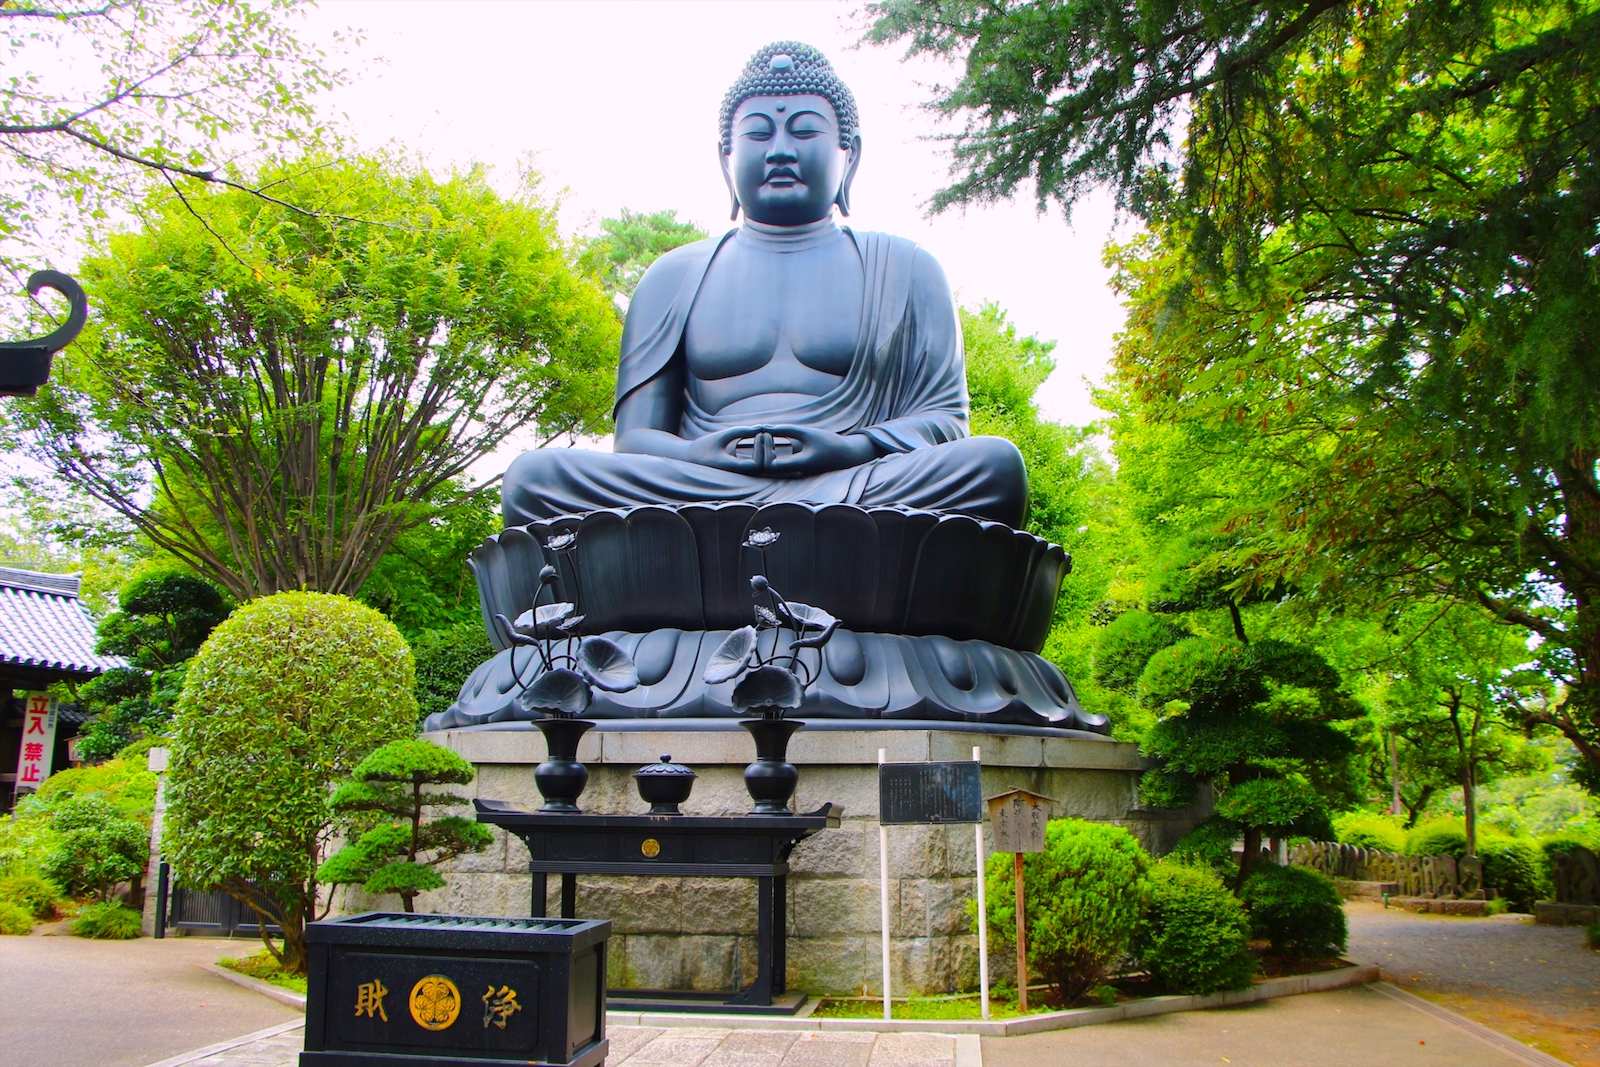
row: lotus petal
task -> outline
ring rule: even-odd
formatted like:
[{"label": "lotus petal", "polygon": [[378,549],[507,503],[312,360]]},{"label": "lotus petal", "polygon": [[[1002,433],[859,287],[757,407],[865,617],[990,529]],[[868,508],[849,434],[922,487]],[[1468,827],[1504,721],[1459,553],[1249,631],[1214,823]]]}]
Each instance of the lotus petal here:
[{"label": "lotus petal", "polygon": [[591,636],[583,639],[579,647],[577,658],[580,670],[584,676],[597,687],[608,692],[625,692],[638,686],[639,680],[636,665],[619,645],[605,637]]},{"label": "lotus petal", "polygon": [[745,626],[731,632],[721,643],[708,661],[703,677],[706,684],[719,684],[737,677],[748,665],[756,649],[756,632],[753,626]]},{"label": "lotus petal", "polygon": [[804,700],[804,689],[794,673],[782,667],[767,665],[749,672],[735,687],[731,695],[731,703],[736,712],[743,714],[753,710],[776,709],[781,711],[799,708]]},{"label": "lotus petal", "polygon": [[581,714],[587,710],[592,700],[588,682],[578,672],[565,668],[556,668],[545,672],[520,695],[519,700],[526,709],[542,711],[550,714],[574,716]]},{"label": "lotus petal", "polygon": [[840,621],[822,609],[801,603],[780,601],[778,610],[801,630],[826,630],[831,626],[837,626]]}]

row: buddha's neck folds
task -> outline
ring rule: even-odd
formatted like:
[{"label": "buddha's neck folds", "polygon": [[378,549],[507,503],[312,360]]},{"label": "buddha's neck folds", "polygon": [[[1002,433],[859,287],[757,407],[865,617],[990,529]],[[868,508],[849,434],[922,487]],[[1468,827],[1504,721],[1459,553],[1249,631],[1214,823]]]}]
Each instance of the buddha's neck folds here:
[{"label": "buddha's neck folds", "polygon": [[815,222],[797,226],[777,226],[759,223],[746,218],[738,232],[737,239],[755,248],[780,253],[800,252],[823,245],[835,238],[839,231],[830,211],[829,216]]}]

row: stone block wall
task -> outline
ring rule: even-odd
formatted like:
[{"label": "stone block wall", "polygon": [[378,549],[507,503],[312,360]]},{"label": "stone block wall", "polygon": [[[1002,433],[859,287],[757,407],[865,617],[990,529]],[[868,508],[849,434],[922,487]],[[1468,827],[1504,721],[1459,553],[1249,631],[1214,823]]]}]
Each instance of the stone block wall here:
[{"label": "stone block wall", "polygon": [[[884,747],[891,761],[970,759],[974,743],[982,748],[986,797],[1018,786],[1053,798],[1052,817],[1073,816],[1125,826],[1158,855],[1209,813],[1209,799],[1183,812],[1138,809],[1136,783],[1142,766],[1135,746],[1103,740],[1000,736],[932,730],[814,730],[796,734],[789,755],[801,771],[794,809],[804,813],[830,802],[844,807],[843,824],[800,843],[791,855],[788,894],[790,987],[814,993],[876,993],[881,982],[877,752]],[[609,982],[614,987],[721,990],[751,982],[755,971],[755,881],[747,879],[658,879],[579,876],[576,914],[614,920]],[[975,893],[976,844],[973,827],[890,826],[890,898],[896,994],[947,992],[977,987],[977,943],[966,908]],[[645,813],[630,774],[667,752],[699,773],[685,814],[740,816],[751,807],[741,776],[755,752],[749,735],[730,721],[710,730],[596,729],[585,737],[578,755],[592,775],[580,803],[587,812]],[[419,910],[523,917],[531,913],[528,854],[519,840],[498,830],[490,851],[458,860],[444,889],[419,899]],[[532,772],[545,755],[543,736],[525,723],[424,735],[473,761],[479,774],[467,793],[533,810],[541,804]],[[991,959],[991,975],[1005,974],[1014,964],[1010,957]],[[550,877],[549,913],[558,911],[559,877]]]}]

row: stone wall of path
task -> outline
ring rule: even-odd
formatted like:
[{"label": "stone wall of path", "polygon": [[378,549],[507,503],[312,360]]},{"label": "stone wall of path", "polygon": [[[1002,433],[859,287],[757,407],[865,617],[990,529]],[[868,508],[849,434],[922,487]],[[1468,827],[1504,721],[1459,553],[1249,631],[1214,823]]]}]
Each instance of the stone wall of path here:
[{"label": "stone wall of path", "polygon": [[[877,749],[884,747],[893,761],[970,759],[973,743],[983,746],[985,796],[1019,786],[1053,798],[1052,816],[1076,816],[1126,826],[1153,852],[1162,854],[1209,812],[1209,800],[1183,811],[1140,810],[1136,787],[1142,765],[1135,746],[1102,740],[1004,737],[924,730],[801,731],[791,744],[790,759],[802,770],[794,808],[808,812],[830,802],[844,806],[844,824],[800,844],[792,856],[788,890],[790,986],[818,994],[880,991],[879,839],[877,821]],[[755,881],[746,879],[654,879],[579,877],[578,915],[611,918],[615,924],[610,981],[616,987],[716,990],[751,981],[755,968]],[[966,908],[976,889],[973,827],[890,827],[891,908],[896,995],[976,988],[977,943]],[[685,814],[739,816],[750,808],[741,773],[754,754],[749,736],[736,728],[729,731],[592,731],[578,754],[592,774],[581,806],[596,813],[644,813],[630,773],[667,752],[699,774]],[[531,878],[523,843],[498,831],[491,850],[457,861],[445,889],[419,899],[419,910],[492,915],[530,915]],[[542,734],[526,729],[449,731],[425,735],[473,760],[480,773],[468,792],[533,810],[540,804],[532,770],[545,757]],[[1015,963],[1009,956],[991,959],[991,975],[1005,974]],[[559,879],[551,877],[551,908],[557,907]],[[366,904],[353,896],[340,909]]]}]

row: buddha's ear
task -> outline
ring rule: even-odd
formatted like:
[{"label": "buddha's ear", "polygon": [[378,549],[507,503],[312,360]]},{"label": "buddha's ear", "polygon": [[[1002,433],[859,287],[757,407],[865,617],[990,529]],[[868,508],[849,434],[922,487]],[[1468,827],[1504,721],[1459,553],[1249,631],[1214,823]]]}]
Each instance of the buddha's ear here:
[{"label": "buddha's ear", "polygon": [[741,206],[735,185],[731,175],[729,160],[729,155],[721,150],[719,145],[719,163],[729,192],[731,204],[730,220],[737,221],[741,210]]},{"label": "buddha's ear", "polygon": [[848,217],[850,213],[849,202],[850,189],[861,158],[862,140],[858,133],[852,137],[848,153],[846,170],[835,201],[842,216]]}]

